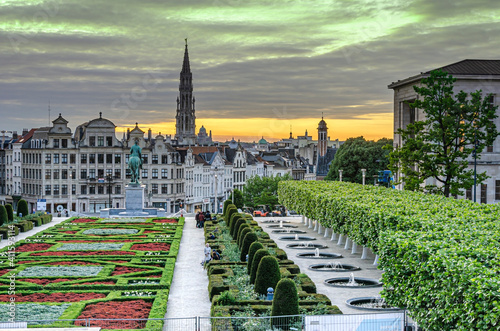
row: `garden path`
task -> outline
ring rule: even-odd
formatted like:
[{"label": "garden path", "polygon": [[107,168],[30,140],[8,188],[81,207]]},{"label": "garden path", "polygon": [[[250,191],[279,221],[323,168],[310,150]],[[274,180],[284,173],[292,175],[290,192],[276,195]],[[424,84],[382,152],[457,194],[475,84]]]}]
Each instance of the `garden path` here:
[{"label": "garden path", "polygon": [[[15,237],[15,241],[23,240],[40,232],[44,230],[62,222],[68,219],[70,217],[53,217],[52,221],[46,224],[44,224],[38,227],[35,227],[31,230],[26,232],[20,233]],[[1,249],[8,246],[8,245],[13,242],[6,239],[4,239],[0,241],[0,249]]]},{"label": "garden path", "polygon": [[195,223],[194,216],[186,216],[181,242],[167,304],[166,318],[178,318],[199,316],[202,317],[209,317],[211,305],[208,294],[208,278],[206,272],[200,264],[204,255],[203,251],[204,247],[204,229],[196,228]]}]

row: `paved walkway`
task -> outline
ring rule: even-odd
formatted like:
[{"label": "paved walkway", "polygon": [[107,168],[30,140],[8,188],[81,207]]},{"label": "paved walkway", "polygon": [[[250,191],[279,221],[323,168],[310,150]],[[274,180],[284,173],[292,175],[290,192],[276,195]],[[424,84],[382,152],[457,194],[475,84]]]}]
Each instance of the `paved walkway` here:
[{"label": "paved walkway", "polygon": [[166,318],[174,318],[193,317],[197,316],[204,317],[209,317],[211,305],[208,294],[208,280],[207,273],[200,264],[203,258],[204,240],[203,229],[196,228],[194,217],[186,217],[180,248],[175,267],[173,279],[170,290],[167,306]]},{"label": "paved walkway", "polygon": [[[27,238],[34,235],[39,232],[43,231],[46,229],[56,225],[68,219],[70,217],[53,217],[52,221],[47,224],[44,224],[40,226],[36,227],[33,228],[33,229],[26,232],[20,233],[16,236],[15,235],[15,240],[16,242]],[[3,239],[0,243],[0,249],[1,249],[8,246],[12,241],[6,240],[8,239]]]}]

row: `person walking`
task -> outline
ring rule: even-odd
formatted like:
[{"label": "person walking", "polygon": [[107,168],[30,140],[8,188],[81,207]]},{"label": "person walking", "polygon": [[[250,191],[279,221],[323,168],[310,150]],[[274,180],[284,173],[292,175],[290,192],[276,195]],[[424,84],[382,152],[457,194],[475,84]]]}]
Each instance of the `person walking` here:
[{"label": "person walking", "polygon": [[209,244],[207,242],[204,248],[204,257],[202,263],[201,263],[204,268],[206,268],[207,263],[211,260],[211,248]]},{"label": "person walking", "polygon": [[202,228],[204,227],[204,213],[202,212],[201,211],[198,217],[199,217],[199,227]]},{"label": "person walking", "polygon": [[198,211],[195,216],[196,223],[196,227],[199,228],[199,219],[200,211]]}]

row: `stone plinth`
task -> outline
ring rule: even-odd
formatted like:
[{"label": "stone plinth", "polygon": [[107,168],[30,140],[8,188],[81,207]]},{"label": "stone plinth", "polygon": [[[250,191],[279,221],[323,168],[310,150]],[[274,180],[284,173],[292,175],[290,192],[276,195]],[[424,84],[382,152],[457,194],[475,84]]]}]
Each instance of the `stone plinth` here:
[{"label": "stone plinth", "polygon": [[125,209],[128,211],[141,211],[144,207],[144,194],[145,186],[143,185],[131,184],[127,184],[125,190],[126,191],[125,198]]}]

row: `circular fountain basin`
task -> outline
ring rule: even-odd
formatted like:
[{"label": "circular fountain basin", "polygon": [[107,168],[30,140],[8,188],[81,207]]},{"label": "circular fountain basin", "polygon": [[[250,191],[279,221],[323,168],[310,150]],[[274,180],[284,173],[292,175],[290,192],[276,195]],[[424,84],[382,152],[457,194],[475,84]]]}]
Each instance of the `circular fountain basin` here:
[{"label": "circular fountain basin", "polygon": [[267,228],[276,228],[280,229],[285,228],[297,228],[298,226],[286,224],[284,224],[281,226],[278,224],[275,224],[267,226]]},{"label": "circular fountain basin", "polygon": [[[333,287],[350,288],[366,288],[379,287],[383,285],[383,283],[377,280],[373,279],[366,278],[360,277],[339,277],[335,278],[331,278],[324,281],[325,285]],[[351,285],[352,279],[354,281]]]},{"label": "circular fountain basin", "polygon": [[302,242],[298,243],[296,243],[288,244],[286,246],[287,248],[298,249],[314,249],[316,248],[321,249],[328,248],[328,246],[321,244],[315,244],[307,242],[306,243]]},{"label": "circular fountain basin", "polygon": [[305,231],[301,230],[283,229],[280,229],[276,230],[272,230],[272,233],[282,233],[289,234],[287,233],[294,234],[299,234],[308,233]]},{"label": "circular fountain basin", "polygon": [[360,297],[356,298],[351,298],[346,301],[346,305],[351,308],[360,310],[381,311],[397,311],[401,309],[387,305],[382,298],[378,297]]},{"label": "circular fountain basin", "polygon": [[290,223],[290,221],[286,220],[276,220],[273,219],[269,220],[265,220],[260,223],[281,223],[279,222],[284,223]]},{"label": "circular fountain basin", "polygon": [[305,253],[298,253],[296,256],[300,258],[317,259],[331,259],[342,258],[343,256],[341,254],[329,253],[322,252],[318,254],[315,253],[317,252],[309,252]]},{"label": "circular fountain basin", "polygon": [[309,266],[308,269],[313,271],[334,272],[341,272],[354,271],[361,270],[361,268],[356,266],[341,263],[337,262],[333,262],[328,263],[314,264]]},{"label": "circular fountain basin", "polygon": [[302,236],[296,235],[294,236],[283,236],[278,238],[281,240],[286,240],[290,241],[292,240],[297,241],[302,240],[302,241],[306,240],[310,241],[315,240],[317,239],[315,237],[307,236]]}]

